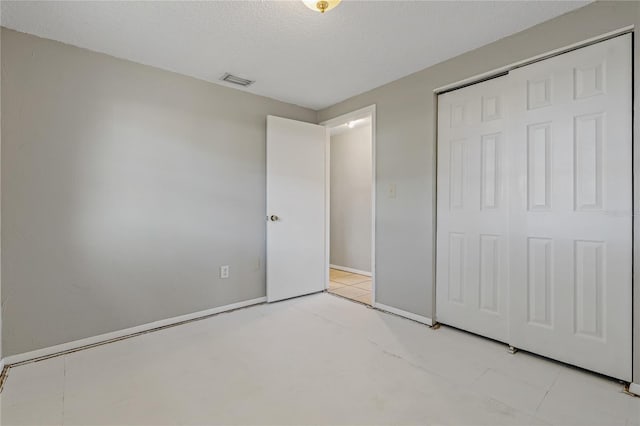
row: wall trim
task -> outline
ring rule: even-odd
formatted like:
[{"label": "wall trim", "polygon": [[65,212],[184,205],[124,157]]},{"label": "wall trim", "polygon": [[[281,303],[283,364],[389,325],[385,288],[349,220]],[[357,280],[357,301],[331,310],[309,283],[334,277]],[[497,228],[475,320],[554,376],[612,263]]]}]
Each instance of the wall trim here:
[{"label": "wall trim", "polygon": [[193,321],[206,318],[214,315],[266,302],[266,296],[205,310],[148,323],[116,331],[98,335],[28,352],[5,357],[1,362],[11,367],[21,364],[48,358],[83,349],[86,349],[107,343],[128,338]]},{"label": "wall trim", "polygon": [[433,90],[434,93],[441,94],[499,76],[508,72],[514,69],[547,59],[551,57],[560,55],[583,47],[610,39],[633,31],[635,26],[631,25],[575,43],[540,54],[524,60],[519,61],[479,74],[439,87]]},{"label": "wall trim", "polygon": [[640,396],[640,384],[634,383],[630,383],[629,388],[629,392],[637,396]]},{"label": "wall trim", "polygon": [[375,303],[373,308],[386,312],[394,314],[400,316],[431,326],[433,325],[433,320],[430,318],[399,309],[379,303]]},{"label": "wall trim", "polygon": [[347,267],[331,264],[330,263],[330,268],[343,271],[357,274],[371,277],[373,273],[369,272],[348,267]]}]

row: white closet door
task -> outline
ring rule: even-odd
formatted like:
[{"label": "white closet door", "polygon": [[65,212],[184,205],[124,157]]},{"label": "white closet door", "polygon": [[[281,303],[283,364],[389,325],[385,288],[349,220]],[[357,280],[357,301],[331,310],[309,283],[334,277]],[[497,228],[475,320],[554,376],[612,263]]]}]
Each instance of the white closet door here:
[{"label": "white closet door", "polygon": [[509,129],[513,168],[510,221],[510,307],[511,345],[627,381],[631,380],[632,328],[632,118],[631,36],[626,35],[517,69],[510,73]]},{"label": "white closet door", "polygon": [[504,116],[506,77],[501,77],[438,96],[438,160],[437,183],[437,270],[436,285],[438,321],[502,341],[508,341],[507,304],[508,296],[507,225],[506,174],[505,147],[508,141],[504,132],[505,120]]}]

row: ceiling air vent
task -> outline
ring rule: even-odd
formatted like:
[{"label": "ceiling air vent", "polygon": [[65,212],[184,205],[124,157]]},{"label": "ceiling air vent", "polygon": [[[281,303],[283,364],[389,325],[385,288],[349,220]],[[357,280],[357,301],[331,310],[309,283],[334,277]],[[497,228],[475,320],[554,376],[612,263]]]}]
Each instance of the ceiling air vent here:
[{"label": "ceiling air vent", "polygon": [[250,80],[238,77],[233,75],[229,73],[225,73],[221,78],[220,80],[230,83],[246,87],[254,83],[255,81]]}]

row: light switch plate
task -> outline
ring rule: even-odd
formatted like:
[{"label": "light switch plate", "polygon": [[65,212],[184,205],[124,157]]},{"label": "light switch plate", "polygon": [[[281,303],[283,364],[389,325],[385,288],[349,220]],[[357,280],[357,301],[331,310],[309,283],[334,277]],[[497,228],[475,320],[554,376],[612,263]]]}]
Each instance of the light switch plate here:
[{"label": "light switch plate", "polygon": [[220,267],[220,278],[223,279],[229,278],[229,265],[225,265]]}]

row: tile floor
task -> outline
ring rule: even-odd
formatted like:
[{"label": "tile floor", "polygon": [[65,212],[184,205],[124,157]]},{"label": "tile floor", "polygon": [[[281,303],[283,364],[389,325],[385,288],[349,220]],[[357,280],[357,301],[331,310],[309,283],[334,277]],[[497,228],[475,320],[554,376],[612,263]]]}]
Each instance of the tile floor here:
[{"label": "tile floor", "polygon": [[330,283],[328,291],[346,298],[370,305],[372,304],[372,282],[371,277],[347,272],[331,268],[330,271]]},{"label": "tile floor", "polygon": [[1,399],[1,425],[198,425],[223,424],[300,425],[304,424],[331,425],[443,425],[640,425],[640,398],[628,396],[618,382],[521,352],[511,356],[504,345],[444,326],[437,330],[323,293],[277,303],[255,306],[82,351],[10,369]]}]

